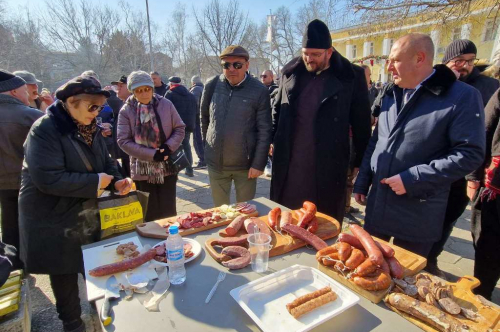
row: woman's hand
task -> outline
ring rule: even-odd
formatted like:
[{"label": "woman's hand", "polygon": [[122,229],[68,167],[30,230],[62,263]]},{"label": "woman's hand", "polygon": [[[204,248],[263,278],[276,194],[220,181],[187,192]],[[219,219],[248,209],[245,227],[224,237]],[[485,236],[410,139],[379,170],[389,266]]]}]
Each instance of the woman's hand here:
[{"label": "woman's hand", "polygon": [[479,182],[469,181],[467,183],[467,195],[469,198],[471,202],[480,186],[480,184]]},{"label": "woman's hand", "polygon": [[108,187],[111,182],[114,178],[114,176],[106,174],[107,173],[99,173],[100,184],[100,188],[98,189],[104,189]]},{"label": "woman's hand", "polygon": [[115,183],[115,188],[118,192],[119,195],[125,195],[129,193],[132,187],[133,182],[131,178],[126,178],[121,180],[120,180]]}]

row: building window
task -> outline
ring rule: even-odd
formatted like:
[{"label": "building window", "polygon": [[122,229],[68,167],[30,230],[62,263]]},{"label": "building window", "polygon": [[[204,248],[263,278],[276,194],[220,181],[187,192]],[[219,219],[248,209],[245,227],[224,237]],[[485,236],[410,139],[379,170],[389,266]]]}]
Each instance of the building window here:
[{"label": "building window", "polygon": [[462,31],[461,27],[457,27],[459,28],[454,28],[452,32],[452,41],[454,41],[460,39],[461,39],[461,29]]},{"label": "building window", "polygon": [[354,59],[357,57],[357,47],[356,45],[352,45],[351,54],[351,58]]},{"label": "building window", "polygon": [[374,51],[374,42],[370,42],[369,45],[369,55],[373,55],[375,54]]},{"label": "building window", "polygon": [[392,39],[390,39],[388,43],[389,47],[389,54],[391,50],[394,43],[394,40]]},{"label": "building window", "polygon": [[498,25],[496,21],[492,19],[486,21],[484,31],[483,40],[484,42],[496,40],[495,39],[498,26]]}]

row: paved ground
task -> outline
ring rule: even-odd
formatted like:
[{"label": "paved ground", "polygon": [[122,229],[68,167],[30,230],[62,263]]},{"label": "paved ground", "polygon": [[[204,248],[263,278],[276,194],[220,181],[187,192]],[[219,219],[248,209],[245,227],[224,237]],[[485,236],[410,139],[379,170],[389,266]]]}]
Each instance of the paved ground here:
[{"label": "paved ground", "polygon": [[[439,267],[445,271],[450,281],[454,281],[461,276],[473,274],[473,265],[474,253],[470,231],[470,208],[468,208],[458,221],[451,236],[446,245],[446,250],[439,258]],[[32,331],[37,332],[54,331],[52,332],[62,331],[62,325],[58,319],[48,277],[44,275],[32,275],[29,279],[32,303]],[[195,170],[195,177],[191,178],[187,177],[182,173],[179,178],[177,192],[177,213],[190,212],[213,207],[208,180],[208,175],[206,170]],[[83,316],[89,332],[101,331],[98,314],[86,300],[85,287],[82,278],[80,282]],[[257,183],[257,197],[269,197],[270,178],[260,177]],[[364,208],[356,204],[352,198],[353,206],[360,208],[360,212],[353,215],[347,219],[363,219]],[[500,283],[499,283],[492,298],[495,303],[500,304]],[[234,191],[232,197],[232,202],[235,202]]]}]

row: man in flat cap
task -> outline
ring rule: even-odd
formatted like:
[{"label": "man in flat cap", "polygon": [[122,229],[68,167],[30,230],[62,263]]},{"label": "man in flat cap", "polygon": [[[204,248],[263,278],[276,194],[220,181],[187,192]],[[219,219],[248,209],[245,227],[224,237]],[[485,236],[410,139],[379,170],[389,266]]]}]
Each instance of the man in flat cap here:
[{"label": "man in flat cap", "polygon": [[300,208],[306,199],[316,203],[318,210],[335,218],[342,224],[345,211],[347,173],[349,165],[349,127],[352,131],[355,155],[354,166],[356,173],[371,135],[370,108],[364,70],[358,66],[353,65],[332,48],[329,29],[321,20],[313,20],[308,26],[302,42],[302,56],[292,60],[283,68],[281,81],[277,95],[273,104],[273,124],[274,144],[271,190],[271,199],[292,209]]},{"label": "man in flat cap", "polygon": [[21,173],[24,154],[23,149],[23,144],[33,123],[44,114],[40,111],[29,107],[30,101],[27,84],[22,78],[0,68],[0,161],[0,199],[2,242],[12,245],[19,249],[18,199],[21,181]]},{"label": "man in flat cap", "polygon": [[205,161],[207,165],[214,204],[216,206],[229,203],[232,182],[234,181],[236,192],[236,200],[240,202],[249,200],[254,198],[256,190],[256,179],[263,174],[267,159],[270,143],[270,137],[272,124],[271,120],[270,101],[268,89],[260,82],[247,73],[249,66],[249,54],[242,46],[232,45],[226,48],[220,56],[223,74],[209,79],[203,93],[201,103],[202,133],[205,144]]},{"label": "man in flat cap", "polygon": [[181,78],[176,76],[169,77],[169,89],[164,96],[171,101],[175,107],[185,125],[185,135],[182,143],[184,151],[189,163],[185,171],[185,176],[192,177],[194,176],[192,164],[193,162],[192,151],[190,143],[191,134],[194,132],[196,120],[197,108],[197,101],[195,96],[189,92],[189,91],[185,86],[181,85]]},{"label": "man in flat cap", "polygon": [[25,81],[27,86],[30,104],[29,106],[33,108],[37,109],[45,113],[46,108],[54,101],[50,94],[46,94],[40,95],[38,90],[39,86],[42,82],[36,78],[34,74],[30,72],[22,70],[23,71],[17,71],[13,72],[13,74],[20,77]]}]

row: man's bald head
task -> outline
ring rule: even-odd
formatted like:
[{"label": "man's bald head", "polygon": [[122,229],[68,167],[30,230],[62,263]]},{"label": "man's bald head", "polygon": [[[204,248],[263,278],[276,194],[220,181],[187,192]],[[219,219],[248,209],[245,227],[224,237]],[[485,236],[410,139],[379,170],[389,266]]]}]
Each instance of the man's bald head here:
[{"label": "man's bald head", "polygon": [[432,40],[430,36],[426,34],[420,33],[411,33],[398,39],[393,45],[399,44],[399,47],[410,55],[416,55],[419,53],[425,54],[425,59],[427,63],[433,64],[434,54],[434,45]]},{"label": "man's bald head", "polygon": [[402,88],[406,88],[413,89],[424,80],[431,75],[434,55],[434,46],[431,38],[427,35],[419,33],[411,33],[400,38],[394,43],[389,56],[389,62],[388,71],[392,73],[395,84]]},{"label": "man's bald head", "polygon": [[260,79],[263,84],[267,86],[269,86],[273,83],[274,79],[273,72],[270,70],[264,70],[260,76]]}]

